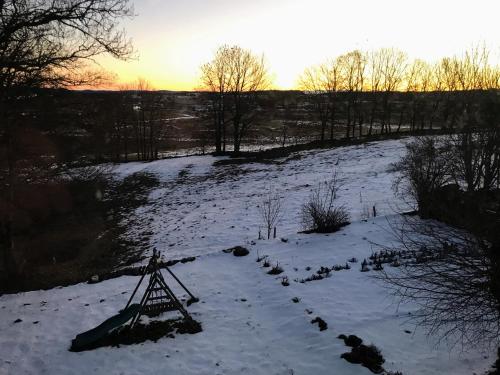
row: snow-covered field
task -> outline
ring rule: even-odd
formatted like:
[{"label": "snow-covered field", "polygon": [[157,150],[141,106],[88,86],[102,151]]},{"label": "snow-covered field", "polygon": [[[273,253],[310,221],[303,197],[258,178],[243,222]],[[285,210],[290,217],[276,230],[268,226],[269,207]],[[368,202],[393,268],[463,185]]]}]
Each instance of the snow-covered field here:
[{"label": "snow-covered field", "polygon": [[375,205],[378,215],[391,214],[404,205],[394,197],[392,190],[393,175],[389,166],[398,159],[404,150],[404,143],[400,141],[387,141],[322,151],[307,151],[296,154],[288,159],[281,159],[274,163],[259,163],[220,165],[213,165],[216,158],[199,156],[156,161],[151,163],[130,163],[119,166],[116,170],[117,176],[125,176],[133,172],[145,171],[156,174],[163,184],[150,194],[150,204],[139,209],[135,214],[141,219],[129,218],[135,222],[141,221],[143,225],[135,226],[128,235],[141,238],[144,231],[152,231],[151,248],[156,247],[164,252],[167,257],[172,258],[205,254],[230,246],[247,244],[258,237],[259,227],[263,226],[257,207],[270,189],[279,193],[284,200],[284,216],[278,227],[278,237],[301,231],[299,214],[301,205],[307,198],[314,186],[331,178],[334,169],[338,169],[342,186],[339,195],[339,203],[348,205],[353,221],[361,220],[364,210],[370,210]]},{"label": "snow-covered field", "polygon": [[[131,229],[129,236],[141,236],[144,231],[152,231],[149,249],[157,247],[167,259],[198,255],[195,262],[175,265],[172,269],[201,300],[187,308],[203,326],[203,332],[118,348],[105,348],[79,353],[67,352],[71,339],[78,333],[93,327],[123,307],[139,278],[123,277],[91,285],[85,284],[0,297],[0,374],[300,374],[371,374],[366,368],[346,362],[340,355],[350,350],[336,337],[340,334],[355,334],[379,347],[386,360],[385,369],[406,374],[482,374],[494,361],[494,349],[473,348],[466,351],[441,344],[407,320],[416,307],[412,305],[397,306],[384,287],[372,277],[375,271],[360,273],[360,263],[351,263],[351,269],[334,272],[330,278],[303,283],[294,281],[309,276],[321,267],[345,263],[351,256],[361,260],[369,256],[375,243],[388,244],[393,240],[386,219],[398,220],[393,210],[402,206],[391,190],[393,175],[389,167],[404,151],[404,141],[387,141],[324,151],[304,152],[287,160],[264,164],[214,165],[217,159],[210,157],[191,157],[144,163],[129,163],[116,167],[117,179],[141,170],[157,174],[162,184],[151,192],[149,203],[136,211],[134,221],[143,223]],[[330,177],[336,163],[340,169],[343,185],[338,199],[350,209],[352,224],[333,234],[300,234],[299,210],[314,185]],[[270,187],[284,198],[284,215],[278,227],[278,238],[274,240],[258,240],[260,220],[257,207]],[[258,255],[268,255],[273,266],[277,261],[285,272],[272,277],[256,260]],[[248,247],[251,255],[240,258],[220,251],[238,245]],[[328,323],[328,330],[322,331],[310,321],[318,315]],[[375,205],[379,217],[362,220],[365,211]],[[283,287],[281,281],[286,274],[291,284]]]}]

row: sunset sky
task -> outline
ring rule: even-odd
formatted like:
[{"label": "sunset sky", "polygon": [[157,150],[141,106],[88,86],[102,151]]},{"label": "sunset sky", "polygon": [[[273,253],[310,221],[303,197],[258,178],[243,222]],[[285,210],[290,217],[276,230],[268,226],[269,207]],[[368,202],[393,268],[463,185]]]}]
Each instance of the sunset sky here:
[{"label": "sunset sky", "polygon": [[222,44],[236,44],[260,54],[264,54],[276,89],[294,89],[297,77],[306,67],[354,49],[368,50],[383,47],[394,47],[404,50],[411,57],[418,57],[433,61],[442,56],[458,54],[471,45],[483,42],[491,49],[493,57],[498,60],[500,48],[499,0],[420,0],[416,1],[390,0],[195,0],[134,0],[136,17],[123,24],[137,51],[137,58],[128,62],[118,62],[110,58],[100,60],[103,67],[117,74],[118,82],[129,82],[141,77],[150,81],[156,89],[192,90],[198,87],[199,68],[202,63],[209,61],[215,50]]}]

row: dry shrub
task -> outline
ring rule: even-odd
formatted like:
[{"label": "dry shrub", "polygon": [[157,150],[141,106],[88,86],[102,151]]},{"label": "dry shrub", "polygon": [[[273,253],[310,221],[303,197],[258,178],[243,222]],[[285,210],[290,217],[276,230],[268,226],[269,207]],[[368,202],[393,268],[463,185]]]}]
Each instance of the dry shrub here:
[{"label": "dry shrub", "polygon": [[303,228],[305,232],[330,233],[336,231],[349,223],[349,214],[345,205],[336,205],[335,203],[339,186],[336,172],[332,179],[319,184],[311,193],[307,202],[302,205],[301,216]]}]

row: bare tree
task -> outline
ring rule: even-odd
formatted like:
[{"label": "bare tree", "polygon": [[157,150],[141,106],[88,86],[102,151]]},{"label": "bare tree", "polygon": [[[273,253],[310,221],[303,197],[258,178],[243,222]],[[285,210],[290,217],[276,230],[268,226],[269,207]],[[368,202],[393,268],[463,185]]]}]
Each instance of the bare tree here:
[{"label": "bare tree", "polygon": [[432,68],[428,63],[419,59],[415,59],[408,67],[404,81],[406,95],[410,96],[409,105],[407,101],[404,102],[401,109],[397,132],[399,132],[404,119],[405,114],[409,109],[410,124],[410,128],[412,131],[416,130],[418,117],[420,117],[420,127],[423,131],[425,120],[425,106],[426,102],[423,94],[429,91],[432,87]]},{"label": "bare tree", "polygon": [[275,228],[283,213],[282,210],[282,199],[278,192],[274,192],[270,188],[268,192],[264,197],[261,204],[259,206],[259,212],[262,220],[267,231],[267,239],[270,239],[273,228]]},{"label": "bare tree", "polygon": [[[354,137],[355,125],[356,125],[355,121],[358,110],[359,95],[363,90],[364,86],[366,62],[366,57],[361,51],[355,50],[339,57],[337,60],[340,67],[341,85],[342,90],[347,93],[346,124],[346,137],[349,138],[351,133],[350,130],[352,125],[352,134]],[[359,131],[359,135],[362,136],[362,119],[360,118]]]},{"label": "bare tree", "polygon": [[352,133],[354,136],[355,116],[358,105],[358,101],[359,93],[363,90],[365,77],[366,57],[359,51],[353,51],[346,54],[327,61],[319,65],[308,68],[303,73],[300,78],[300,87],[308,93],[315,107],[316,112],[321,124],[321,134],[320,139],[324,141],[328,122],[330,122],[330,139],[334,139],[334,129],[337,118],[339,101],[341,93],[347,97],[347,103],[346,116],[347,126],[346,136],[349,137],[352,123],[353,129]]},{"label": "bare tree", "polygon": [[371,51],[368,56],[368,65],[369,87],[371,93],[370,98],[371,104],[369,126],[368,135],[372,135],[373,128],[379,107],[379,93],[382,88],[382,54],[378,51]]},{"label": "bare tree", "polygon": [[442,58],[435,68],[436,90],[443,90],[444,105],[442,113],[444,125],[452,129],[461,126],[477,126],[479,122],[477,114],[477,99],[478,93],[484,94],[485,90],[495,90],[499,88],[500,69],[498,65],[491,65],[489,55],[491,54],[484,44],[479,44],[465,51],[462,55]]},{"label": "bare tree", "polygon": [[132,12],[127,0],[55,0],[51,1],[35,0],[2,0],[0,4],[0,111],[2,170],[7,172],[1,187],[3,200],[1,216],[3,244],[2,248],[4,263],[8,275],[16,276],[17,270],[13,254],[14,244],[12,240],[15,186],[24,182],[31,182],[39,178],[34,174],[46,176],[54,165],[54,150],[40,150],[39,156],[31,155],[29,159],[20,155],[23,136],[20,130],[27,123],[21,114],[23,104],[31,98],[33,88],[94,83],[103,77],[102,73],[92,68],[93,59],[100,54],[109,54],[117,58],[124,59],[131,55],[131,47],[123,32],[116,28],[120,19],[131,16]]},{"label": "bare tree", "polygon": [[459,133],[450,135],[446,137],[446,142],[450,151],[450,174],[457,185],[464,186],[468,192],[473,192],[479,190],[490,191],[499,187],[498,183],[500,175],[500,131],[497,127],[493,127],[484,129],[473,129],[466,127]]},{"label": "bare tree", "polygon": [[297,128],[299,121],[299,116],[297,113],[297,102],[296,98],[287,96],[283,98],[282,104],[283,112],[282,126],[281,133],[278,139],[279,144],[284,148],[291,137],[289,134],[289,128]]},{"label": "bare tree", "polygon": [[15,87],[53,86],[63,84],[94,83],[97,76],[84,69],[95,56],[107,53],[119,58],[127,58],[131,52],[131,48],[123,32],[117,29],[117,21],[122,18],[131,16],[132,12],[127,0],[73,0],[69,1],[55,0],[50,2],[39,0],[5,0],[0,3],[1,26],[0,33],[0,87],[4,96],[8,92],[4,90]]},{"label": "bare tree", "polygon": [[130,86],[134,89],[134,99],[131,104],[133,105],[133,112],[135,116],[134,126],[134,131],[136,143],[136,150],[137,160],[153,160],[158,158],[158,140],[163,123],[162,115],[161,96],[159,93],[154,91],[154,88],[150,81],[139,77],[136,82]]},{"label": "bare tree", "polygon": [[404,52],[390,48],[384,48],[379,51],[381,64],[381,71],[382,75],[381,90],[383,91],[382,106],[383,111],[382,124],[382,132],[391,132],[391,120],[392,110],[390,98],[399,88],[404,79],[406,67],[406,55]]},{"label": "bare tree", "polygon": [[308,68],[302,74],[299,79],[301,89],[305,91],[312,102],[317,116],[320,122],[320,140],[324,142],[328,121],[330,117],[331,105],[328,94],[328,88],[327,84],[329,80],[328,75],[328,71],[326,67],[321,65]]},{"label": "bare tree", "polygon": [[330,136],[330,140],[334,140],[334,129],[336,124],[339,101],[339,93],[342,89],[342,67],[338,59],[331,59],[320,66],[324,82],[323,86],[327,94],[329,106]]},{"label": "bare tree", "polygon": [[453,68],[451,74],[455,75],[456,84],[459,90],[479,90],[491,88],[498,88],[498,73],[494,67],[489,62],[490,53],[484,44],[478,44],[465,51],[461,57],[454,56],[452,59],[452,66]]},{"label": "bare tree", "polygon": [[[483,209],[484,204],[489,208],[492,199],[480,200],[481,194],[476,194],[482,187],[484,170],[491,167],[497,136],[481,132],[467,132],[452,136],[448,139],[425,137],[416,139],[408,145],[407,153],[396,166],[401,173],[395,182],[395,187],[402,188],[399,192],[417,202],[420,216],[403,215],[389,223],[396,240],[392,246],[381,246],[385,254],[396,260],[393,264],[400,268],[382,271],[380,278],[388,283],[395,295],[403,301],[418,303],[419,310],[410,317],[418,323],[428,328],[430,334],[437,334],[440,338],[449,339],[456,343],[469,344],[498,342],[500,330],[500,276],[499,239],[495,214]],[[443,220],[456,228],[434,220]],[[483,155],[487,159],[485,168],[482,159]],[[496,188],[488,182],[487,189]],[[460,188],[466,188],[468,192],[462,192]]]},{"label": "bare tree", "polygon": [[410,205],[416,204],[422,217],[429,217],[429,211],[432,207],[432,198],[434,193],[439,189],[454,181],[450,174],[450,154],[447,145],[441,140],[431,137],[421,137],[416,139],[407,145],[407,152],[395,166],[395,169],[399,172],[394,183],[394,187],[397,193],[404,198],[410,198]]},{"label": "bare tree", "polygon": [[443,76],[440,61],[431,65],[431,73],[429,78],[430,84],[429,91],[433,91],[429,116],[429,129],[432,129],[436,121],[439,117],[439,114],[442,108],[441,104],[445,98],[444,83],[442,78]]},{"label": "bare tree", "polygon": [[404,302],[416,303],[419,308],[410,318],[428,329],[429,334],[437,335],[441,339],[450,340],[452,344],[498,343],[500,331],[500,280],[498,276],[499,264],[491,254],[498,251],[489,243],[474,236],[469,233],[432,220],[422,220],[417,217],[403,216],[400,222],[392,222],[391,226],[396,240],[396,246],[382,247],[386,253],[395,254],[401,267],[395,268],[385,268],[378,277],[386,282],[394,295]]},{"label": "bare tree", "polygon": [[458,120],[458,104],[456,100],[456,93],[459,86],[457,68],[458,66],[456,58],[445,57],[438,63],[436,71],[437,79],[444,93],[444,99],[442,115],[444,125],[452,129],[456,127]]},{"label": "bare tree", "polygon": [[215,145],[217,153],[226,152],[226,125],[227,121],[226,116],[227,94],[229,90],[229,83],[231,79],[230,74],[230,67],[228,64],[230,46],[221,46],[216,52],[215,56],[212,61],[201,66],[201,74],[202,88],[210,93],[211,107],[215,131]]},{"label": "bare tree", "polygon": [[219,137],[217,132],[224,130],[225,116],[225,111],[228,111],[233,127],[233,144],[234,152],[239,153],[242,139],[255,120],[256,112],[255,93],[264,89],[269,85],[269,79],[263,57],[256,56],[250,51],[237,46],[224,46],[220,47],[212,61],[202,66],[202,81],[206,89],[217,94],[214,108],[216,128],[216,148]]}]

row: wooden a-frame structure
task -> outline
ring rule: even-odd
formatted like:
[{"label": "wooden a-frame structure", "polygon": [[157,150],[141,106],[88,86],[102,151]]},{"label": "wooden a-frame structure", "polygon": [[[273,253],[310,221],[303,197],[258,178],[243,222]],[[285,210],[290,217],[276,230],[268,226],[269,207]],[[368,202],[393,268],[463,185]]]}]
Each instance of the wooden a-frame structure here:
[{"label": "wooden a-frame structure", "polygon": [[[159,262],[160,254],[154,249],[153,254],[130,298],[125,308],[129,307],[142,282],[147,274],[150,274],[149,282],[140,303],[140,308],[131,320],[130,327],[134,326],[142,315],[155,316],[167,311],[179,311],[187,321],[192,321],[191,317],[165,281],[161,272]],[[183,284],[166,265],[162,265],[177,282],[191,297],[190,302],[197,302],[198,300]]]}]

